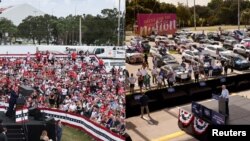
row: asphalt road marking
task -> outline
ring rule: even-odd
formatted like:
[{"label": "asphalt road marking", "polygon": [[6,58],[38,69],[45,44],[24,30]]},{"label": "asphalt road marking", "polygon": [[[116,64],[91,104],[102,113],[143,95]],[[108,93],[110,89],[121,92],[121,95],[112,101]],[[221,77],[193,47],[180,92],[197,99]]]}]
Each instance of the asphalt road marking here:
[{"label": "asphalt road marking", "polygon": [[175,132],[171,134],[169,134],[165,136],[159,137],[161,138],[154,139],[151,141],[168,141],[175,138],[180,137],[184,135],[185,135],[187,134],[183,131],[179,131]]}]

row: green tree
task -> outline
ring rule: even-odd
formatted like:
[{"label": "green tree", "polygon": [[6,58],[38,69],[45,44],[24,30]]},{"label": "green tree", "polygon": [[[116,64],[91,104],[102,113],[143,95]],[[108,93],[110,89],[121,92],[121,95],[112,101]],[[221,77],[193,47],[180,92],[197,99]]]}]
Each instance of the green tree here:
[{"label": "green tree", "polygon": [[241,22],[244,22],[242,23],[246,25],[250,23],[250,8],[249,8],[245,9],[245,10],[241,12]]},{"label": "green tree", "polygon": [[[9,20],[5,18],[0,18],[0,43],[1,45],[3,40],[5,45],[8,43],[6,42],[9,42],[11,43],[11,39],[16,35],[17,30],[15,25]],[[6,36],[8,33],[8,37]]]},{"label": "green tree", "polygon": [[184,26],[188,26],[188,23],[190,19],[191,15],[190,9],[182,4],[180,3],[178,3],[176,14],[177,14],[177,19],[179,20],[178,22],[181,27],[181,25]]}]

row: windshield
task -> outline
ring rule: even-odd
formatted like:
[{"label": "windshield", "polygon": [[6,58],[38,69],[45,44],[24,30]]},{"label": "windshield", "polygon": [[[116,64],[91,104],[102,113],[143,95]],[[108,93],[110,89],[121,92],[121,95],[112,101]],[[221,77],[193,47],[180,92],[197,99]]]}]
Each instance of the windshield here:
[{"label": "windshield", "polygon": [[241,61],[246,59],[242,56],[238,55],[234,57],[235,61]]},{"label": "windshield", "polygon": [[176,66],[172,68],[174,69],[173,70],[176,72],[184,72],[186,70],[181,66]]},{"label": "windshield", "polygon": [[226,51],[226,49],[222,48],[217,48],[217,49],[219,52],[224,51]]},{"label": "windshield", "polygon": [[196,56],[199,56],[199,53],[198,52],[194,52],[192,53]]},{"label": "windshield", "polygon": [[174,57],[169,55],[170,56],[163,56],[163,58],[161,58],[165,61],[168,61],[176,59]]}]

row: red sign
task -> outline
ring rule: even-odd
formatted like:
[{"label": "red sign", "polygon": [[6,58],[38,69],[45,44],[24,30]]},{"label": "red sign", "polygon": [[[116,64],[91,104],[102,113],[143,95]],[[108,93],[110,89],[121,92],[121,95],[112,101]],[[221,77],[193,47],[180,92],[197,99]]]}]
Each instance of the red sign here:
[{"label": "red sign", "polygon": [[176,30],[176,14],[138,14],[137,17],[137,26],[138,24],[137,30],[137,34],[142,35],[149,35],[153,33],[154,31],[154,33],[159,35],[174,34]]}]

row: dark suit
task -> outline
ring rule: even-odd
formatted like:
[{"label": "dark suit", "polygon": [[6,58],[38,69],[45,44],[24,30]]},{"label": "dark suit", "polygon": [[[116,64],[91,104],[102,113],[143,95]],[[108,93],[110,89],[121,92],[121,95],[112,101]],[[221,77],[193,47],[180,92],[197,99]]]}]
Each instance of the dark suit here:
[{"label": "dark suit", "polygon": [[57,141],[61,141],[62,133],[62,129],[63,131],[62,126],[61,128],[58,124],[56,127],[56,131]]},{"label": "dark suit", "polygon": [[8,141],[6,134],[2,133],[0,133],[0,141]]},{"label": "dark suit", "polygon": [[11,96],[10,95],[9,106],[8,111],[6,113],[7,116],[13,116],[14,112],[14,107],[16,103],[18,96],[15,91],[11,90],[10,94]]}]

